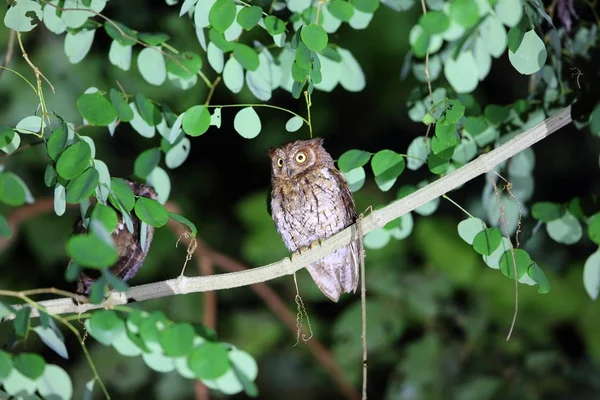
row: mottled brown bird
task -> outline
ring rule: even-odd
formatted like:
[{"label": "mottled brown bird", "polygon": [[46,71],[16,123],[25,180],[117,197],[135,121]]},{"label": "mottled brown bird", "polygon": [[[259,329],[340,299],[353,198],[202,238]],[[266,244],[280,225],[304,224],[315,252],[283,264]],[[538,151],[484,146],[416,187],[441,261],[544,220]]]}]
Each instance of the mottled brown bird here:
[{"label": "mottled brown bird", "polygon": [[[305,249],[337,233],[355,222],[357,218],[357,214],[352,194],[343,174],[335,167],[332,157],[323,147],[323,138],[310,139],[288,143],[269,152],[272,162],[271,185],[271,214],[277,229],[288,249],[293,252]],[[323,293],[336,303],[343,292],[355,292],[358,283],[359,243],[355,241],[348,245],[331,253],[307,267],[312,278]]]},{"label": "mottled brown bird", "polygon": [[[153,238],[154,230],[153,226],[147,225],[145,249],[141,247],[140,236],[141,222],[132,211],[131,215],[133,226],[133,234],[129,231],[119,211],[117,211],[118,219],[118,223],[111,236],[118,250],[118,259],[115,264],[109,267],[109,271],[124,281],[131,279],[137,272],[143,263]],[[93,283],[102,275],[99,270],[88,269],[81,272],[77,284],[76,293],[88,297]],[[156,200],[157,194],[152,187],[141,183],[132,182],[124,180],[130,188],[134,195],[149,198]],[[73,234],[83,234],[89,231],[85,228],[81,218],[76,224]]]}]

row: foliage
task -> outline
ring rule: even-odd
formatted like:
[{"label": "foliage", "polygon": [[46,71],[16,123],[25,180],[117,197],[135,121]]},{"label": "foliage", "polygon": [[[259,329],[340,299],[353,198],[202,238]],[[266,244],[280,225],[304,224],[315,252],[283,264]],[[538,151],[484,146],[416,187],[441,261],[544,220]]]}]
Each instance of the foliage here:
[{"label": "foliage", "polygon": [[[247,2],[232,0],[167,0],[162,4],[117,4],[104,0],[11,0],[4,16],[3,40],[12,28],[25,59],[16,68],[3,67],[0,77],[10,93],[30,91],[1,114],[0,136],[0,239],[15,237],[14,209],[51,195],[55,216],[42,217],[20,230],[40,266],[39,276],[59,276],[56,287],[77,279],[80,269],[98,269],[101,276],[93,287],[90,300],[100,304],[107,289],[126,292],[129,286],[107,270],[119,256],[112,234],[120,217],[133,233],[133,218],[159,229],[140,279],[157,280],[173,277],[172,271],[157,273],[158,264],[173,264],[175,239],[163,235],[170,219],[183,225],[188,232],[260,266],[286,254],[264,207],[268,170],[249,161],[273,143],[334,131],[345,139],[336,164],[345,175],[361,209],[404,198],[502,144],[573,102],[587,109],[575,123],[580,140],[594,144],[600,134],[600,101],[581,93],[595,91],[599,20],[576,12],[572,1],[510,0],[470,0],[440,1],[386,0]],[[487,173],[483,186],[438,198],[366,235],[368,350],[382,388],[368,387],[376,398],[437,398],[450,392],[457,398],[522,397],[533,390],[539,398],[564,389],[558,384],[529,385],[554,371],[554,381],[569,384],[581,380],[580,393],[598,393],[597,373],[600,348],[593,317],[600,288],[600,209],[594,187],[583,179],[576,188],[557,194],[542,187],[549,178],[540,171],[562,161],[530,147]],[[9,325],[17,340],[0,352],[0,383],[7,396],[32,395],[65,399],[90,395],[98,386],[108,398],[108,387],[123,396],[150,381],[147,369],[131,367],[140,360],[163,381],[162,398],[184,398],[179,379],[196,379],[225,394],[258,395],[256,358],[264,356],[267,372],[282,378],[277,398],[302,379],[286,382],[284,371],[307,374],[269,354],[286,335],[261,307],[240,310],[248,295],[219,294],[229,309],[222,335],[237,346],[219,340],[207,326],[185,322],[198,319],[200,298],[190,296],[140,304],[144,310],[125,307],[76,315],[99,348],[109,347],[124,357],[106,361],[104,351],[91,355],[72,317],[49,316],[30,296],[16,290],[47,285],[35,272],[30,281],[10,276],[0,294],[29,306],[18,308],[0,302],[0,317],[15,316]],[[332,311],[309,308],[316,338],[331,339],[335,359],[351,383],[360,381],[360,305],[356,299]],[[544,330],[567,320],[577,329],[593,364],[571,374],[567,369],[569,357],[550,346]],[[512,312],[511,282],[518,282],[520,315],[515,328],[520,333],[508,343],[500,340]],[[55,235],[72,220],[71,205],[78,205],[87,233],[70,237]],[[159,201],[135,195],[120,176],[153,185]],[[120,383],[109,367],[120,361],[136,372],[140,382]],[[484,96],[491,78],[519,82],[504,95]],[[308,302],[324,301],[317,289],[300,274],[301,296]],[[58,324],[78,340],[88,369],[70,363],[75,349]],[[390,68],[403,79],[400,90],[376,74]],[[2,265],[22,266],[28,257],[0,253]],[[503,380],[504,370],[522,357],[518,378]],[[578,149],[583,160],[593,157],[597,169],[597,145]],[[175,197],[187,216],[172,212],[166,204]],[[394,121],[394,137],[380,134],[386,120]],[[33,331],[52,352],[31,346]],[[231,228],[231,210],[235,208],[240,227]],[[401,102],[405,101],[408,120],[398,116]],[[561,169],[576,176],[582,171],[564,165]],[[39,324],[31,315],[34,309],[40,312]],[[215,106],[214,98],[230,100]],[[489,361],[492,352],[504,356]]]}]

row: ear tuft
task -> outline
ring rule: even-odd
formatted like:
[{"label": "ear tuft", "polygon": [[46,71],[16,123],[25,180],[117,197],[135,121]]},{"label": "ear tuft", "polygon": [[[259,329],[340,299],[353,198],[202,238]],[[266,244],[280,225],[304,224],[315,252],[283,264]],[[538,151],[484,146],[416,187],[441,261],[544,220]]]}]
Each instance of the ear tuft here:
[{"label": "ear tuft", "polygon": [[324,140],[325,139],[321,137],[317,137],[315,138],[309,140],[309,141],[312,145],[321,146],[323,145]]}]

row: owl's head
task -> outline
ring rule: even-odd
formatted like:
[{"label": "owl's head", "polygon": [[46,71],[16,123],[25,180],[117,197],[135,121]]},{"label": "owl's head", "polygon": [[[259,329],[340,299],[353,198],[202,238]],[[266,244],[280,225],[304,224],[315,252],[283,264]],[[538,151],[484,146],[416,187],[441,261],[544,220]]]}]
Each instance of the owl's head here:
[{"label": "owl's head", "polygon": [[300,174],[316,166],[322,166],[333,167],[333,161],[331,157],[323,147],[323,138],[316,138],[308,140],[300,140],[288,143],[269,151],[272,163],[272,177],[286,180],[295,178]]}]

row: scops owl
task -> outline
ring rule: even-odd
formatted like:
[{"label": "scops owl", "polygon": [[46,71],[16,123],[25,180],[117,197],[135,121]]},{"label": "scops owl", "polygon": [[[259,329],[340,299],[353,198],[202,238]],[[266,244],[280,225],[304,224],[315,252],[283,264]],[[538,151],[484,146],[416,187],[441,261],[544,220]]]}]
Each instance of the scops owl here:
[{"label": "scops owl", "polygon": [[[130,213],[133,224],[133,233],[129,231],[119,211],[117,211],[118,221],[116,228],[111,232],[111,236],[118,250],[119,254],[116,263],[109,267],[109,271],[124,281],[131,279],[137,272],[142,265],[145,259],[153,238],[154,231],[154,227],[147,225],[145,248],[142,248],[140,237],[141,221],[136,216],[134,212]],[[102,275],[99,270],[87,269],[81,272],[77,284],[76,293],[88,297],[93,283]],[[152,187],[144,184],[124,180],[135,196],[146,197],[156,200],[158,195]],[[73,234],[83,234],[89,231],[84,227],[83,220],[77,220]]]},{"label": "scops owl", "polygon": [[[288,249],[293,252],[307,248],[337,233],[355,222],[357,218],[357,214],[352,194],[343,174],[335,167],[332,157],[323,147],[323,138],[316,138],[288,143],[269,152],[272,162],[271,187],[271,214],[277,229]],[[312,278],[323,293],[332,301],[337,302],[341,293],[356,291],[358,281],[359,243],[355,241],[348,245],[331,253],[307,267]]]}]

